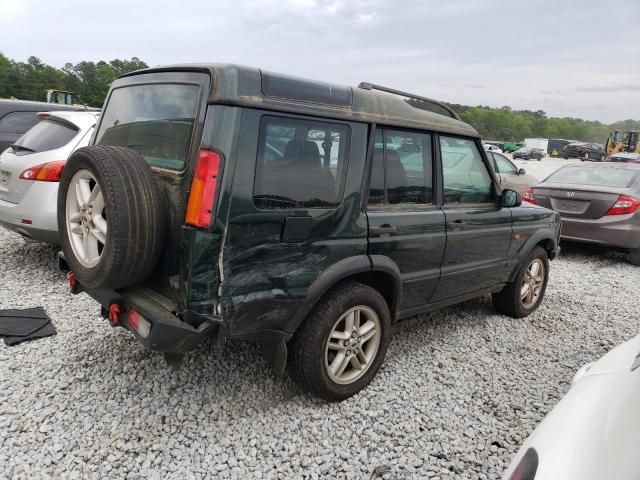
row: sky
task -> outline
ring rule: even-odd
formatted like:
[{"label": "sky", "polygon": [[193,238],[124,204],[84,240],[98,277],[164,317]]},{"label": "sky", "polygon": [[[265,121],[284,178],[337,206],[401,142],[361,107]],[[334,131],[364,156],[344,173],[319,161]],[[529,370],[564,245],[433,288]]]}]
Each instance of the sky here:
[{"label": "sky", "polygon": [[550,116],[566,116],[609,122],[630,118],[640,119],[640,0],[531,0],[527,1],[451,0],[99,0],[0,0],[0,53],[20,62],[33,55],[58,68],[68,63],[138,57],[151,66],[174,63],[201,62],[239,63],[297,76],[356,86],[362,80],[454,103],[497,107],[508,105],[516,109],[544,110]]}]

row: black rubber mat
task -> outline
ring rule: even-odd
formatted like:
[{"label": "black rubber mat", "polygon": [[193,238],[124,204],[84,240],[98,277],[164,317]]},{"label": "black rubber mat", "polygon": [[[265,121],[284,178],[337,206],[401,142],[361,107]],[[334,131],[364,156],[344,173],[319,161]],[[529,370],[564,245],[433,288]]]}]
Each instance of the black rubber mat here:
[{"label": "black rubber mat", "polygon": [[4,341],[7,346],[11,346],[16,345],[25,341],[52,336],[57,334],[56,330],[52,323],[47,323],[41,328],[25,336],[8,336],[4,337]]},{"label": "black rubber mat", "polygon": [[4,336],[6,345],[14,345],[33,338],[40,338],[56,334],[55,329],[51,323],[50,319],[42,307],[17,310],[16,309],[0,310],[0,336]]}]

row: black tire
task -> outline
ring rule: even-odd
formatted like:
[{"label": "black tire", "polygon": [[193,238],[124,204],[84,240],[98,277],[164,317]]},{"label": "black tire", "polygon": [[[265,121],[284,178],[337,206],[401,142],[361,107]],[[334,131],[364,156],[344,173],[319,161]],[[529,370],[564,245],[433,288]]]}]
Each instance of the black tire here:
[{"label": "black tire", "polygon": [[[302,324],[290,342],[288,360],[291,377],[299,386],[328,401],[339,401],[351,397],[369,384],[381,366],[390,342],[391,328],[391,319],[388,306],[380,293],[369,286],[355,282],[349,281],[337,285],[327,293]],[[360,305],[367,306],[377,314],[381,324],[381,336],[378,350],[368,369],[361,377],[348,384],[338,384],[330,378],[325,365],[325,351],[332,329],[340,317],[351,308]]]},{"label": "black tire", "polygon": [[640,248],[635,248],[637,249],[630,249],[627,254],[626,259],[629,263],[633,265],[640,266]]},{"label": "black tire", "polygon": [[[151,274],[159,257],[164,236],[164,221],[161,197],[158,193],[153,173],[144,158],[132,150],[124,147],[100,146],[92,146],[79,149],[72,154],[62,172],[58,195],[57,213],[62,249],[70,269],[85,288],[121,288],[141,283]],[[88,170],[94,177],[102,191],[107,228],[106,239],[97,264],[89,269],[77,259],[70,242],[66,218],[66,205],[67,191],[73,176],[80,170]]]},{"label": "black tire", "polygon": [[[526,317],[537,309],[543,300],[548,281],[549,269],[549,261],[547,252],[541,247],[535,247],[529,254],[523,263],[513,282],[508,283],[500,292],[493,294],[492,298],[495,309],[500,313],[515,318],[519,318]],[[544,266],[544,280],[538,298],[534,304],[528,308],[524,306],[520,294],[523,284],[525,276],[529,267],[536,259],[540,259]]]}]

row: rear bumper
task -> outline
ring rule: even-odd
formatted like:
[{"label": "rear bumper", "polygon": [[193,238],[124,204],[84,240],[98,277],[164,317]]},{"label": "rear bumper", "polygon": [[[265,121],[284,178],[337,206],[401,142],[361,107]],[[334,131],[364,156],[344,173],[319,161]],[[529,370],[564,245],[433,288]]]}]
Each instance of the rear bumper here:
[{"label": "rear bumper", "polygon": [[50,182],[33,182],[19,203],[12,203],[0,199],[0,225],[10,230],[21,234],[27,237],[53,244],[59,244],[59,238],[57,224],[57,201],[58,183]]},{"label": "rear bumper", "polygon": [[640,223],[637,218],[633,218],[635,214],[624,215],[606,216],[599,219],[588,220],[562,217],[562,222],[561,239],[580,242],[598,244],[627,249],[636,248],[640,248]]},{"label": "rear bumper", "polygon": [[[123,327],[131,331],[139,341],[152,350],[172,354],[179,354],[184,353],[194,348],[207,338],[215,338],[218,344],[223,345],[226,339],[226,328],[222,317],[217,315],[202,315],[189,310],[182,312],[182,318],[178,317],[170,307],[171,303],[169,299],[142,287],[137,287],[119,290],[103,289],[85,289],[76,281],[71,293],[85,292],[100,304],[103,317],[109,319],[113,327]],[[133,311],[145,321],[149,323],[150,327],[146,336],[141,335],[131,324],[131,317]],[[63,255],[59,252],[59,267],[64,273],[69,271]],[[117,315],[113,315],[114,311],[118,311]]]}]

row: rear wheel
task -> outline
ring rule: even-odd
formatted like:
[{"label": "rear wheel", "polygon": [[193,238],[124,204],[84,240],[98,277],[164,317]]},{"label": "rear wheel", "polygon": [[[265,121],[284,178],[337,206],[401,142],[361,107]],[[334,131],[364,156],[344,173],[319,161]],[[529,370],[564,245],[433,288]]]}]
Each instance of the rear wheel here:
[{"label": "rear wheel", "polygon": [[585,152],[582,158],[584,162],[589,160],[589,153],[587,152]]},{"label": "rear wheel", "polygon": [[159,256],[164,232],[161,202],[150,167],[140,155],[129,149],[121,147],[92,146],[79,149],[68,160],[62,173],[58,195],[58,223],[61,243],[66,261],[80,283],[87,288],[121,288],[141,283],[151,274]]},{"label": "rear wheel", "polygon": [[529,315],[538,308],[544,297],[548,281],[549,263],[547,252],[541,247],[537,247],[532,250],[523,263],[514,281],[506,285],[503,290],[493,295],[493,304],[498,312],[515,318],[521,318]]},{"label": "rear wheel", "polygon": [[381,366],[390,341],[391,320],[389,310],[383,297],[371,287],[355,282],[347,282],[337,286],[325,296],[297,331],[290,345],[289,366],[291,375],[295,382],[319,397],[331,401],[343,400],[355,394],[369,384]]},{"label": "rear wheel", "polygon": [[632,249],[628,251],[626,259],[630,263],[637,266],[640,266],[640,248],[635,248],[637,249]]}]

